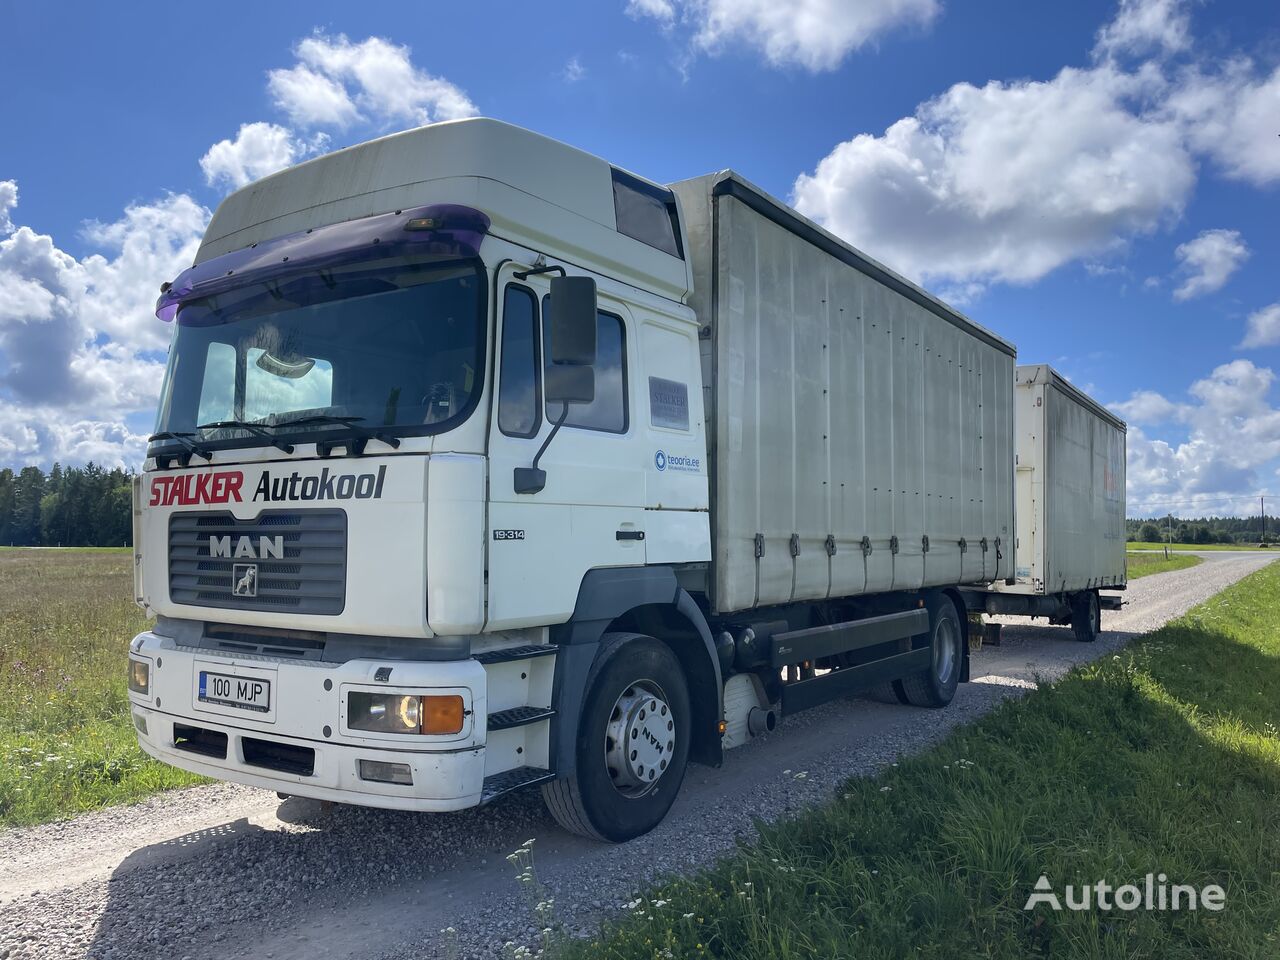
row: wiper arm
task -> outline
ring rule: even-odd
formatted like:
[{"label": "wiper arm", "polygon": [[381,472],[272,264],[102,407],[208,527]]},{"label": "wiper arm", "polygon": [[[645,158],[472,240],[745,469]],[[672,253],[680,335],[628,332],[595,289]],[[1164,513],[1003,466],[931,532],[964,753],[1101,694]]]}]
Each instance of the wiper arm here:
[{"label": "wiper arm", "polygon": [[306,426],[327,424],[343,426],[348,426],[362,421],[366,418],[359,416],[348,416],[322,415],[310,415],[301,418],[281,421],[269,425],[276,428],[301,425]]},{"label": "wiper arm", "polygon": [[336,446],[345,446],[349,453],[359,456],[363,454],[368,441],[373,438],[396,450],[400,445],[400,439],[378,428],[368,428],[358,425],[367,418],[359,416],[314,415],[287,421],[272,425],[277,427],[301,425],[331,425],[344,428],[352,439],[317,440],[317,454],[326,458]]},{"label": "wiper arm", "polygon": [[163,440],[175,440],[188,451],[188,462],[191,455],[199,456],[209,462],[213,459],[210,451],[190,439],[194,434],[189,432],[162,431],[148,437],[148,443]]},{"label": "wiper arm", "polygon": [[197,426],[197,430],[214,429],[241,429],[267,440],[272,446],[288,454],[293,454],[295,447],[278,439],[261,425],[239,420],[227,420],[212,422]]}]

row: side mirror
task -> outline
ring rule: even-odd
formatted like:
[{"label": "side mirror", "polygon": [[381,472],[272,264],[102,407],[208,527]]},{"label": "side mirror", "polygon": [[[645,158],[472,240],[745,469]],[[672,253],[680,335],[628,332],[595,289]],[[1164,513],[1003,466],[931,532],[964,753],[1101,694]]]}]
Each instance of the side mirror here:
[{"label": "side mirror", "polygon": [[591,403],[594,399],[594,367],[587,365],[553,363],[545,371],[544,393],[548,404]]},{"label": "side mirror", "polygon": [[546,385],[544,389],[547,402],[587,403],[594,399],[594,368],[597,352],[597,301],[595,280],[589,277],[574,276],[552,278],[550,285],[550,299],[547,319],[549,330],[549,360]]},{"label": "side mirror", "polygon": [[550,282],[549,316],[551,361],[556,364],[593,365],[596,359],[597,305],[596,284],[594,278],[582,276],[553,277]]},{"label": "side mirror", "polygon": [[546,472],[537,466],[543,454],[567,418],[570,404],[591,403],[594,399],[595,373],[594,367],[597,357],[597,301],[595,280],[589,277],[554,277],[550,283],[550,298],[546,319],[548,334],[548,362],[545,366],[544,397],[547,404],[563,404],[563,411],[534,457],[532,466],[514,468],[514,491],[519,494],[536,494],[546,486]]}]

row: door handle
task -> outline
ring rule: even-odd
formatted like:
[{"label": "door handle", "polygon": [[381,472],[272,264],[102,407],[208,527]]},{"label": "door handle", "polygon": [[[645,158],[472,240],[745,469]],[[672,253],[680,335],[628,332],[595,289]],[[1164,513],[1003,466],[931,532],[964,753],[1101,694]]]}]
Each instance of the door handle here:
[{"label": "door handle", "polygon": [[643,530],[618,530],[615,535],[616,541],[624,541],[628,540],[637,541],[642,541],[646,538]]}]

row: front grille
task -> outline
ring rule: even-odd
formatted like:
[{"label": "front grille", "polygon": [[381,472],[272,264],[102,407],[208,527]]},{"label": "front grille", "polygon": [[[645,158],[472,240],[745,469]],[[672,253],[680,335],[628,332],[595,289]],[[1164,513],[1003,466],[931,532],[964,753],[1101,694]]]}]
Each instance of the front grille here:
[{"label": "front grille", "polygon": [[220,608],[328,615],[340,614],[345,606],[347,518],[343,510],[303,510],[299,511],[265,511],[253,520],[239,521],[229,512],[182,512],[171,515],[169,527],[169,586],[171,599],[177,603]]}]

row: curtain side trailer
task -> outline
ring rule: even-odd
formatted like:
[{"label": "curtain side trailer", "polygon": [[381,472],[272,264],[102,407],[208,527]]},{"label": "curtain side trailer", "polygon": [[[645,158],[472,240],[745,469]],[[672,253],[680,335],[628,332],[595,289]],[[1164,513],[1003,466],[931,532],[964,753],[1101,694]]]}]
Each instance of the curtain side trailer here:
[{"label": "curtain side trailer", "polygon": [[1123,600],[1116,592],[1126,590],[1126,423],[1070,383],[1051,366],[1040,364],[1017,366],[1015,400],[1017,536],[1015,576],[1010,580],[993,582],[988,590],[965,592],[970,612],[1047,618],[1052,623],[1071,626],[1078,640],[1091,643],[1101,630],[1101,609],[1120,609]]}]

